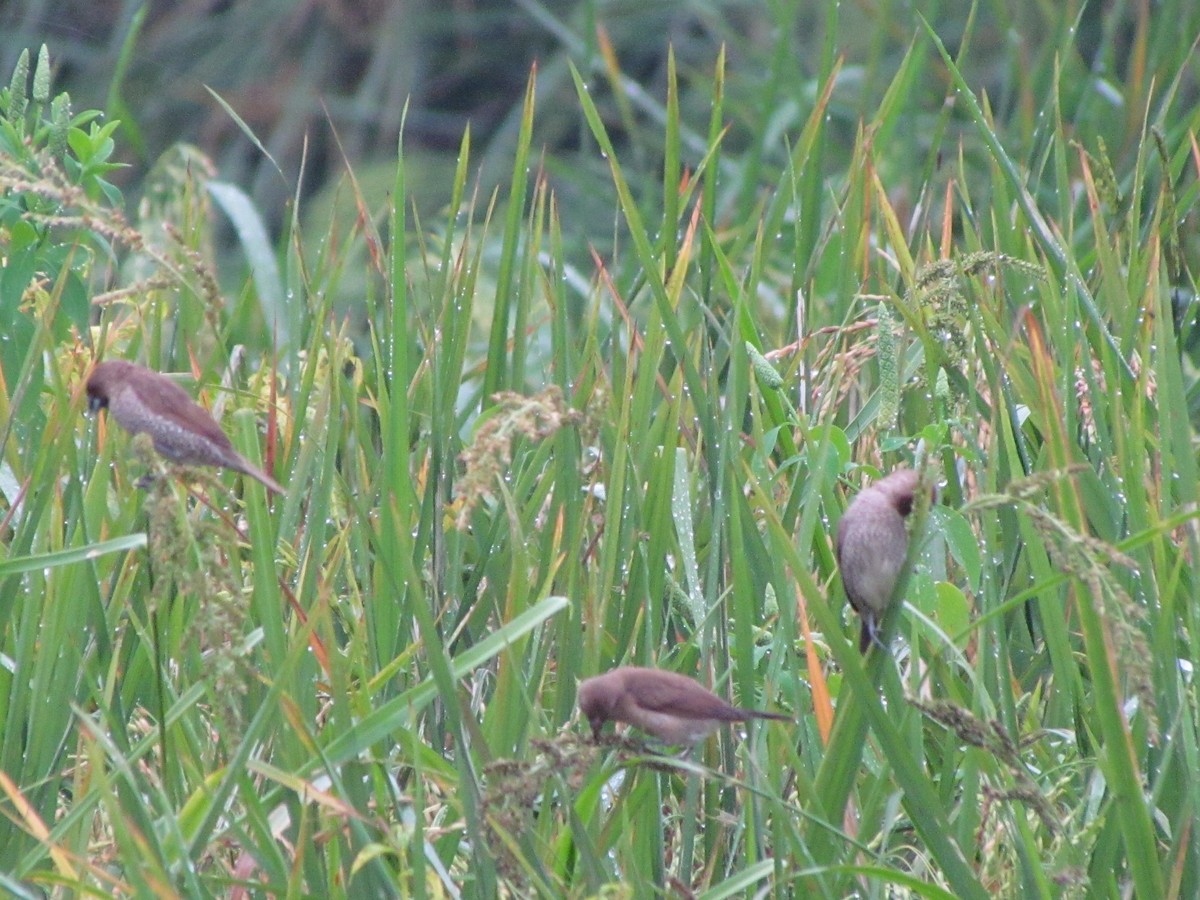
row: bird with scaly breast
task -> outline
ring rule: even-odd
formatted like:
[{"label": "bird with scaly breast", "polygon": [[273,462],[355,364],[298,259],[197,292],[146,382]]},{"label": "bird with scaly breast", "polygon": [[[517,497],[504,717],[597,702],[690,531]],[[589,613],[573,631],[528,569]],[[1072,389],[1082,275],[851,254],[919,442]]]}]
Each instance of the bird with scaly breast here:
[{"label": "bird with scaly breast", "polygon": [[590,722],[594,739],[598,741],[602,727],[608,721],[624,722],[670,745],[691,746],[703,740],[716,731],[722,722],[738,722],[758,718],[788,721],[788,715],[735,707],[703,687],[694,680],[678,673],[628,665],[582,681],[579,686],[578,697],[580,709]]},{"label": "bird with scaly breast", "polygon": [[124,429],[132,434],[146,433],[150,436],[156,451],[169,460],[182,464],[230,468],[256,479],[272,492],[283,494],[285,488],[238,453],[211,414],[193,400],[186,391],[166,376],[140,365],[120,360],[99,362],[93,369],[86,384],[90,411],[106,408]]},{"label": "bird with scaly breast", "polygon": [[897,580],[906,560],[909,541],[906,520],[912,510],[919,479],[918,473],[911,469],[900,469],[864,488],[852,501],[839,522],[835,549],[844,587],[851,606],[861,618],[860,651],[865,653],[872,642],[878,643],[878,623],[887,609]]}]

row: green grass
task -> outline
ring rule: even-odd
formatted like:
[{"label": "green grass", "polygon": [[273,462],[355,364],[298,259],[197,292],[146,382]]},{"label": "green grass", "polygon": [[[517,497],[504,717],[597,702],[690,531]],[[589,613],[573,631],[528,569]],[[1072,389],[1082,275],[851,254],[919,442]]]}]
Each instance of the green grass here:
[{"label": "green grass", "polygon": [[[1200,892],[1199,769],[1192,636],[1198,637],[1195,288],[1200,109],[1190,40],[1198,15],[1179,0],[1137,24],[1128,56],[1115,24],[1097,38],[1108,81],[1100,86],[1077,53],[1069,18],[1013,22],[998,2],[959,23],[879,25],[855,34],[849,61],[832,35],[800,84],[787,36],[810,23],[800,7],[771,7],[779,32],[752,78],[725,57],[670,59],[662,92],[620,93],[634,80],[588,31],[530,77],[499,189],[480,188],[480,151],[465,133],[441,211],[414,205],[410,148],[399,143],[385,195],[348,170],[337,199],[356,214],[311,219],[298,186],[290,211],[263,210],[182,148],[156,166],[139,213],[63,188],[47,156],[36,179],[11,158],[0,161],[0,304],[21,340],[0,342],[3,513],[0,528],[0,886],[18,896],[224,896],[240,885],[258,896],[660,896],[684,888],[698,896],[1191,897]],[[85,418],[82,382],[98,352],[186,374],[247,457],[265,460],[289,493],[278,499],[226,473],[134,483],[160,462],[106,419]],[[679,761],[614,740],[594,747],[573,712],[577,680],[621,664],[652,664],[691,674],[734,700],[795,715],[720,736]],[[859,657],[829,538],[856,487],[903,464],[930,467],[942,482],[938,503],[914,516],[913,568],[885,625],[894,652]],[[573,110],[578,150],[542,152],[543,70],[556,82],[554,118]],[[229,218],[254,273],[221,282],[213,249],[216,206]],[[1040,41],[976,58],[981,26],[1039,30]],[[277,246],[260,223],[285,218]],[[837,5],[817,16],[836,35]]]}]

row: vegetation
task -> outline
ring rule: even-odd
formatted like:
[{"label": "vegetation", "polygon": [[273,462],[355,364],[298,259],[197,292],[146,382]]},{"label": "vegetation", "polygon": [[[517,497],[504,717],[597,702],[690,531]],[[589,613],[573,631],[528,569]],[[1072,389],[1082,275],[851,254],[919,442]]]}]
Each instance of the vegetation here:
[{"label": "vegetation", "polygon": [[[843,58],[839,5],[772,4],[739,45],[679,64],[663,41],[663,80],[645,88],[624,70],[596,5],[586,32],[555,19],[562,55],[530,72],[497,190],[487,189],[472,132],[463,133],[442,206],[416,205],[406,127],[390,162],[388,190],[366,189],[351,164],[321,205],[291,180],[292,204],[267,210],[184,143],[158,157],[128,204],[117,188],[118,105],[74,117],[43,60],[19,63],[0,106],[0,883],[13,896],[681,896],[1190,897],[1200,894],[1200,752],[1193,642],[1199,640],[1196,312],[1200,11],[1167,0],[1127,24],[1119,7],[1084,37],[1071,11],[903,19],[889,6]],[[185,376],[245,453],[290,489],[278,500],[230,473],[177,472],[84,406],[83,381],[97,356],[131,358]],[[693,675],[735,701],[795,715],[722,734],[682,760],[615,736],[597,747],[573,713],[577,680],[620,664],[652,664]],[[917,465],[941,482],[937,502],[915,511],[910,573],[883,630],[893,649],[860,657],[831,552],[831,533],[855,488],[897,465]],[[230,277],[217,211],[233,222],[246,277]],[[540,141],[542,116],[574,120],[573,140]],[[801,29],[821,35],[820,53],[802,65],[790,50]],[[985,27],[1034,37],[976,49]],[[559,74],[571,92],[544,109],[543,80]],[[229,118],[264,151],[252,123]]]}]

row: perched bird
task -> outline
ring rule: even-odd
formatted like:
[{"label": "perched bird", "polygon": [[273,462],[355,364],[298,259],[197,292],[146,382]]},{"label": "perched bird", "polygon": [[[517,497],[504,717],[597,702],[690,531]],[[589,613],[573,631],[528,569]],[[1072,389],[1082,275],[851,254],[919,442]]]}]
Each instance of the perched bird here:
[{"label": "perched bird", "polygon": [[628,723],[670,745],[693,745],[714,733],[722,722],[744,721],[755,718],[787,720],[787,715],[734,707],[690,678],[672,672],[640,667],[621,667],[580,682],[578,695],[580,708],[591,724],[594,739],[598,742],[602,726],[609,720]]},{"label": "perched bird", "polygon": [[225,467],[241,472],[261,482],[269,490],[282,495],[285,491],[277,482],[234,450],[229,439],[211,415],[191,398],[184,389],[168,378],[143,366],[119,360],[97,363],[86,384],[90,411],[106,407],[119,424],[131,434],[148,433],[158,454],[181,464]]},{"label": "perched bird", "polygon": [[877,642],[877,624],[886,610],[896,582],[907,556],[908,538],[905,519],[911,513],[919,475],[912,469],[900,469],[875,482],[860,492],[851,503],[839,522],[836,543],[836,554],[844,585],[850,604],[861,618],[860,652],[865,653],[872,642]]}]

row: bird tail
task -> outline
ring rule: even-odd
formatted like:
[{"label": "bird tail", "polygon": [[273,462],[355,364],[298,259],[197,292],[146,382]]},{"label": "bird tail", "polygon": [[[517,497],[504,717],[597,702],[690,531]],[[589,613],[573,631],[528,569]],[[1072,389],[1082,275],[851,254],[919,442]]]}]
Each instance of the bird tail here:
[{"label": "bird tail", "polygon": [[859,645],[860,653],[865,655],[871,644],[875,639],[874,629],[872,619],[867,615],[863,615],[861,622],[860,638]]},{"label": "bird tail", "polygon": [[781,721],[793,721],[792,717],[788,715],[774,712],[758,711],[756,716],[759,718],[769,719]]},{"label": "bird tail", "polygon": [[736,711],[741,714],[743,719],[757,718],[760,719],[769,719],[783,721],[793,721],[792,717],[788,715],[774,712],[742,708]]},{"label": "bird tail", "polygon": [[285,490],[281,485],[260,469],[247,462],[243,459],[244,466],[239,467],[242,472],[263,484],[268,490],[280,495],[285,495]]}]

